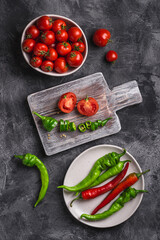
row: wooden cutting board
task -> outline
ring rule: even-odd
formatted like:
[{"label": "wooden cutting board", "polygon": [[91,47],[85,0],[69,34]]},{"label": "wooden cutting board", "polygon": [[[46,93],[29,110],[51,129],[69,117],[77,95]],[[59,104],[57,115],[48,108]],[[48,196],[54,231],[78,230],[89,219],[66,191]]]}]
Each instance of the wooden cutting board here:
[{"label": "wooden cutting board", "polygon": [[[104,78],[103,74],[99,72],[64,84],[31,94],[27,97],[28,102],[31,112],[35,111],[42,115],[52,117],[58,120],[62,119],[71,121],[76,123],[76,126],[81,123],[83,123],[87,120],[94,121],[98,120],[103,120],[109,117],[113,117],[104,127],[100,127],[95,131],[86,130],[84,133],[79,132],[78,128],[75,132],[69,132],[59,133],[59,126],[53,129],[50,133],[45,130],[42,125],[41,121],[36,115],[32,114],[43,146],[46,154],[48,156],[71,148],[85,143],[91,141],[117,133],[121,130],[121,125],[118,117],[116,112],[122,108],[142,102],[142,97],[140,92],[136,81],[131,81],[127,83],[117,86],[110,90],[105,79]],[[60,96],[67,92],[74,92],[77,97],[77,101],[81,100],[87,96],[95,98],[99,104],[99,109],[96,115],[89,117],[83,116],[79,114],[76,108],[71,113],[67,114],[60,112],[57,106]]]}]

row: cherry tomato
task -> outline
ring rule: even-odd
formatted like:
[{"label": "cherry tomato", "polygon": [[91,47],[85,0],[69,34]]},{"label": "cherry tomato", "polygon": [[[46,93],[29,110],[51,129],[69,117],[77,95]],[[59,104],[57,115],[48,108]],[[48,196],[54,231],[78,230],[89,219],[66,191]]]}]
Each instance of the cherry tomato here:
[{"label": "cherry tomato", "polygon": [[56,40],[60,42],[64,42],[67,41],[68,37],[68,33],[64,30],[58,30],[56,33]]},{"label": "cherry tomato", "polygon": [[51,72],[52,71],[54,66],[53,62],[46,60],[44,61],[43,61],[41,65],[41,69],[46,72]]},{"label": "cherry tomato", "polygon": [[53,48],[49,48],[49,49],[45,56],[46,59],[51,61],[55,61],[58,57],[58,55],[55,49]]},{"label": "cherry tomato", "polygon": [[27,29],[26,34],[26,38],[30,38],[34,39],[38,37],[40,33],[39,29],[34,25],[32,25]]},{"label": "cherry tomato", "polygon": [[96,31],[93,36],[93,40],[94,44],[100,47],[102,47],[106,46],[106,45],[110,39],[111,35],[109,31],[105,29],[100,29],[96,30]]},{"label": "cherry tomato", "polygon": [[79,41],[80,42],[76,42],[72,44],[72,50],[78,51],[82,53],[83,51],[84,53],[85,47],[85,46],[83,42]]},{"label": "cherry tomato", "polygon": [[59,31],[60,30],[66,30],[66,24],[63,20],[59,19],[58,19],[53,22],[53,26],[52,30],[55,32]]},{"label": "cherry tomato", "polygon": [[41,66],[42,62],[42,59],[39,57],[35,56],[31,58],[30,62],[32,66],[36,68]]},{"label": "cherry tomato", "polygon": [[99,106],[97,102],[94,98],[90,97],[85,98],[87,99],[82,99],[82,100],[78,102],[77,106],[77,110],[78,110],[80,114],[88,116],[91,116],[96,114],[99,108]]},{"label": "cherry tomato", "polygon": [[56,43],[52,43],[54,44],[48,45],[48,48],[55,48],[56,47]]},{"label": "cherry tomato", "polygon": [[68,64],[72,67],[79,67],[77,66],[81,65],[82,61],[83,61],[83,57],[81,53],[78,51],[71,51],[67,56],[66,60]]},{"label": "cherry tomato", "polygon": [[53,44],[54,42],[55,44],[55,34],[51,31],[45,31],[43,32],[42,32],[41,36],[41,40],[44,44],[49,45]]},{"label": "cherry tomato", "polygon": [[63,73],[68,71],[68,66],[66,61],[64,57],[59,57],[61,58],[57,58],[54,63],[54,67],[55,71],[59,73]]},{"label": "cherry tomato", "polygon": [[76,95],[74,93],[70,92],[63,94],[60,98],[59,103],[58,101],[58,106],[61,111],[65,113],[70,113],[75,107],[77,100]]},{"label": "cherry tomato", "polygon": [[34,48],[33,53],[34,51],[34,55],[39,56],[43,56],[47,53],[48,49],[47,45],[46,45],[42,43],[37,43]]},{"label": "cherry tomato", "polygon": [[68,54],[71,50],[71,46],[68,42],[64,42],[62,43],[58,43],[56,47],[56,50],[58,53],[59,54],[62,56],[64,56]]},{"label": "cherry tomato", "polygon": [[80,39],[82,37],[82,33],[80,29],[77,27],[71,27],[68,31],[68,36],[70,41],[75,42],[79,41],[77,40]]},{"label": "cherry tomato", "polygon": [[118,56],[116,52],[112,50],[111,50],[107,52],[106,56],[106,60],[109,62],[113,62],[117,60]]},{"label": "cherry tomato", "polygon": [[37,25],[38,29],[43,31],[46,30],[50,30],[52,27],[52,18],[51,18],[47,16],[44,16],[40,17],[37,21]]},{"label": "cherry tomato", "polygon": [[31,39],[25,39],[22,45],[23,50],[28,53],[32,52],[33,49],[36,43],[35,40]]}]

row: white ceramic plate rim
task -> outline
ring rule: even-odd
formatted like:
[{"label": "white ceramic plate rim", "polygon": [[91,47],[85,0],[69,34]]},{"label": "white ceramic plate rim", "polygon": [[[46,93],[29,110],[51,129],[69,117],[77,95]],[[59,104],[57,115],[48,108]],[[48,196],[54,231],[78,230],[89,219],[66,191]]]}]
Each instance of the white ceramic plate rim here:
[{"label": "white ceramic plate rim", "polygon": [[[88,53],[88,45],[86,37],[83,31],[79,25],[77,23],[70,19],[66,17],[60,15],[50,14],[44,14],[46,15],[41,15],[35,18],[29,22],[23,31],[21,38],[21,50],[24,57],[24,58],[29,65],[35,70],[43,74],[49,75],[51,76],[60,77],[69,75],[77,71],[82,67],[86,60]],[[22,44],[24,40],[25,36],[25,33],[28,27],[34,23],[35,21],[41,17],[43,16],[48,16],[57,18],[61,18],[62,19],[70,22],[75,25],[80,29],[85,40],[86,50],[84,51],[86,51],[83,61],[80,66],[71,71],[65,72],[67,73],[62,73],[60,74],[61,73],[51,72],[44,72],[39,68],[34,68],[30,63],[28,60],[27,55],[28,54],[24,52],[22,48]]]},{"label": "white ceramic plate rim", "polygon": [[[63,195],[65,203],[68,209],[72,215],[74,217],[79,221],[89,226],[95,227],[98,228],[107,228],[115,226],[120,224],[124,222],[132,216],[138,208],[142,200],[143,196],[143,194],[140,194],[140,197],[138,202],[136,206],[128,216],[117,224],[113,224],[103,227],[105,226],[101,226],[100,221],[98,221],[96,221],[97,224],[92,224],[95,223],[95,222],[89,221],[82,219],[76,217],[74,213],[74,209],[72,206],[72,208],[67,205],[66,198],[66,190],[63,189]],[[77,156],[70,165],[65,175],[64,182],[63,184],[65,185],[65,183],[68,177],[69,173],[72,169],[73,165],[84,155],[89,151],[93,151],[91,150],[98,148],[96,149],[103,147],[110,148],[114,148],[116,152],[116,150],[124,151],[122,150],[124,149],[115,145],[101,144],[103,145],[97,145],[90,148],[86,150]],[[142,172],[140,165],[138,163],[132,155],[131,155],[127,150],[126,155],[127,153],[132,160],[132,161],[139,170],[139,172]],[[144,179],[143,174],[141,178],[142,183],[141,185],[141,189],[144,190]],[[101,221],[105,221],[105,220],[106,219],[102,220]],[[134,200],[135,199],[131,200],[134,201]]]}]

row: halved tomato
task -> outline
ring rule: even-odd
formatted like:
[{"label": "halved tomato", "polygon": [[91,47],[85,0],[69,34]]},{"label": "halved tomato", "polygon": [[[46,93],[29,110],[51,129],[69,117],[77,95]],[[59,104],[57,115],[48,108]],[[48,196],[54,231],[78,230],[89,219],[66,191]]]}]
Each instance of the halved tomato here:
[{"label": "halved tomato", "polygon": [[73,111],[74,108],[76,104],[77,100],[76,95],[74,93],[70,92],[63,94],[60,99],[58,103],[58,106],[61,111],[65,113],[71,113],[69,112]]},{"label": "halved tomato", "polygon": [[91,116],[96,114],[99,108],[99,106],[97,102],[94,98],[90,97],[87,97],[87,98],[80,100],[77,105],[77,110],[78,110],[80,114],[88,116]]}]

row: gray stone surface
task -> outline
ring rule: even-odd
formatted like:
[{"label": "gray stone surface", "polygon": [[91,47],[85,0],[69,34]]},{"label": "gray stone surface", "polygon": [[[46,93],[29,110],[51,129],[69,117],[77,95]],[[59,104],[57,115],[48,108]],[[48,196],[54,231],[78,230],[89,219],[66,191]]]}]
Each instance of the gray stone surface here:
[{"label": "gray stone surface", "polygon": [[[159,132],[160,128],[159,114],[160,110],[160,1],[152,0],[120,0],[82,1],[46,0],[37,1],[31,0],[19,0],[11,1],[0,0],[0,7],[1,11],[0,18],[0,87],[0,148],[1,152],[0,179],[0,240],[36,240],[105,239],[156,240],[160,239],[160,190],[159,186],[160,178],[160,136]],[[110,88],[134,79],[138,82],[143,98],[143,103],[120,110],[118,114],[123,128],[118,134],[97,140],[49,157],[45,155],[26,100],[27,96],[31,93],[79,78],[99,71],[103,72]],[[76,156],[89,147],[103,143],[117,145],[126,148],[137,160],[144,170],[150,168],[150,173],[145,176],[145,186],[149,193],[145,195],[141,204],[137,211],[129,220],[118,226],[108,229],[97,229],[86,226],[80,223],[71,216],[66,207],[63,200],[62,191],[57,189],[58,185],[62,184],[67,169]],[[69,17],[78,23],[86,34],[89,44],[89,54],[86,62],[82,68],[71,76],[60,78],[54,78],[43,75],[30,68],[23,59],[20,48],[20,40],[23,29],[28,22],[39,15],[47,13],[59,14]],[[32,206],[37,198],[40,187],[40,180],[38,171],[24,166],[18,161],[13,158],[13,154],[21,154],[31,152],[43,160],[49,172],[50,180],[49,188],[45,199],[35,210]],[[103,48],[98,48],[93,45],[91,38],[95,30],[104,27],[111,31],[113,43]],[[107,64],[104,59],[105,52],[110,49],[117,50],[119,57],[114,65]]]}]

